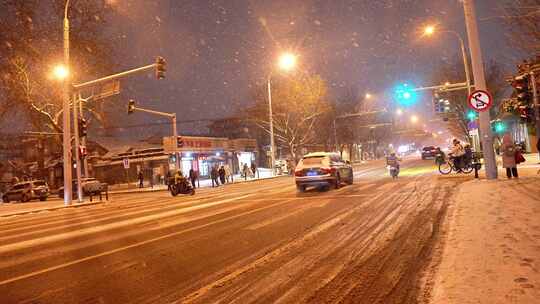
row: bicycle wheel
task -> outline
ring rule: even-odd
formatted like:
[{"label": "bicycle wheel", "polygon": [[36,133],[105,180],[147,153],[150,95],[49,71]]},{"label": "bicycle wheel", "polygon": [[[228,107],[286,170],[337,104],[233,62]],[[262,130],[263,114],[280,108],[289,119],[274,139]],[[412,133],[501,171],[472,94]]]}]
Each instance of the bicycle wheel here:
[{"label": "bicycle wheel", "polygon": [[444,162],[439,165],[439,172],[444,175],[450,174],[452,170],[452,166],[448,163],[450,162]]},{"label": "bicycle wheel", "polygon": [[473,166],[469,164],[469,165],[464,166],[464,168],[462,168],[462,172],[466,173],[467,174],[471,173],[474,169],[474,167]]}]

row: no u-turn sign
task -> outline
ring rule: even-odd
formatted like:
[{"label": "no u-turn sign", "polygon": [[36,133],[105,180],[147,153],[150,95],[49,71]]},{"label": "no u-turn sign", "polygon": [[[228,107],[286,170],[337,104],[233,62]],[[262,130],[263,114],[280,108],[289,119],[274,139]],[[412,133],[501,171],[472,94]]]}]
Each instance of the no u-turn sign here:
[{"label": "no u-turn sign", "polygon": [[493,99],[490,93],[486,91],[482,90],[476,90],[469,95],[468,99],[468,103],[471,109],[480,112],[488,110],[492,105],[493,103]]}]

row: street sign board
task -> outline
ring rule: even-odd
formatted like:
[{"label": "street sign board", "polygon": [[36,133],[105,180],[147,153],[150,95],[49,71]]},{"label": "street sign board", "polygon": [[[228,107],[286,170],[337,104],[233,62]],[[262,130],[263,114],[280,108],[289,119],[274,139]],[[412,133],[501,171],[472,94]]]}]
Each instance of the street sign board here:
[{"label": "street sign board", "polygon": [[125,169],[129,169],[130,167],[130,163],[128,158],[124,158],[123,161],[123,165]]},{"label": "street sign board", "polygon": [[472,92],[468,98],[468,103],[471,109],[480,112],[488,110],[492,105],[493,103],[493,99],[490,93],[486,91],[482,90],[477,90],[473,92]]},{"label": "street sign board", "polygon": [[114,81],[104,83],[104,84],[93,87],[93,99],[96,100],[104,99],[105,98],[116,95],[120,93],[120,81],[118,80],[112,80]]}]

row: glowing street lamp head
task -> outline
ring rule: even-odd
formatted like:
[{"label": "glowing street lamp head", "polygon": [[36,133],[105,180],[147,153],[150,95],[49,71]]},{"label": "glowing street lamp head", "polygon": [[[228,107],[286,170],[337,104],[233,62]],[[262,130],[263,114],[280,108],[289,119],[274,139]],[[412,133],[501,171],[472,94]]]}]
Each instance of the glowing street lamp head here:
[{"label": "glowing street lamp head", "polygon": [[63,65],[56,65],[53,70],[53,74],[55,77],[56,78],[62,80],[66,79],[69,75],[69,70]]},{"label": "glowing street lamp head", "polygon": [[289,71],[295,68],[296,64],[296,55],[295,55],[291,53],[283,53],[279,58],[278,64],[280,69],[285,71]]},{"label": "glowing street lamp head", "polygon": [[414,115],[410,117],[411,122],[413,123],[417,123],[419,120],[418,116]]},{"label": "glowing street lamp head", "polygon": [[435,31],[435,27],[431,25],[424,27],[424,35],[428,36],[433,35]]},{"label": "glowing street lamp head", "polygon": [[397,115],[400,116],[403,114],[403,110],[401,109],[397,109],[396,112]]},{"label": "glowing street lamp head", "polygon": [[369,93],[366,93],[365,96],[366,99],[369,99],[373,96]]}]

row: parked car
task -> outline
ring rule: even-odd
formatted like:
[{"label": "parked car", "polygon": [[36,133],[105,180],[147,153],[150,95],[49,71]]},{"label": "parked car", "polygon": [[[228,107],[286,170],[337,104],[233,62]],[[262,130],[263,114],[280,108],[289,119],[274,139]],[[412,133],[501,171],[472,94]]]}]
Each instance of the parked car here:
[{"label": "parked car", "polygon": [[299,162],[295,170],[295,180],[298,191],[303,192],[308,186],[325,187],[333,186],[338,189],[343,181],[348,184],[352,184],[354,179],[352,166],[349,161],[344,161],[338,153],[318,152],[305,155]]},{"label": "parked car", "polygon": [[421,156],[423,160],[430,158],[435,158],[437,154],[438,151],[437,151],[436,147],[432,146],[427,146],[423,148],[421,152]]},{"label": "parked car", "polygon": [[[83,196],[98,195],[102,190],[102,183],[98,180],[95,178],[82,178],[81,181]],[[72,181],[72,197],[75,198],[77,197],[77,181],[76,179]],[[59,197],[62,198],[64,197],[64,187],[60,187],[58,193]]]},{"label": "parked car", "polygon": [[38,199],[41,201],[46,201],[50,193],[49,188],[46,182],[42,180],[31,181],[19,182],[14,185],[2,196],[3,202],[7,203],[11,201],[17,201],[26,202],[31,200]]}]

